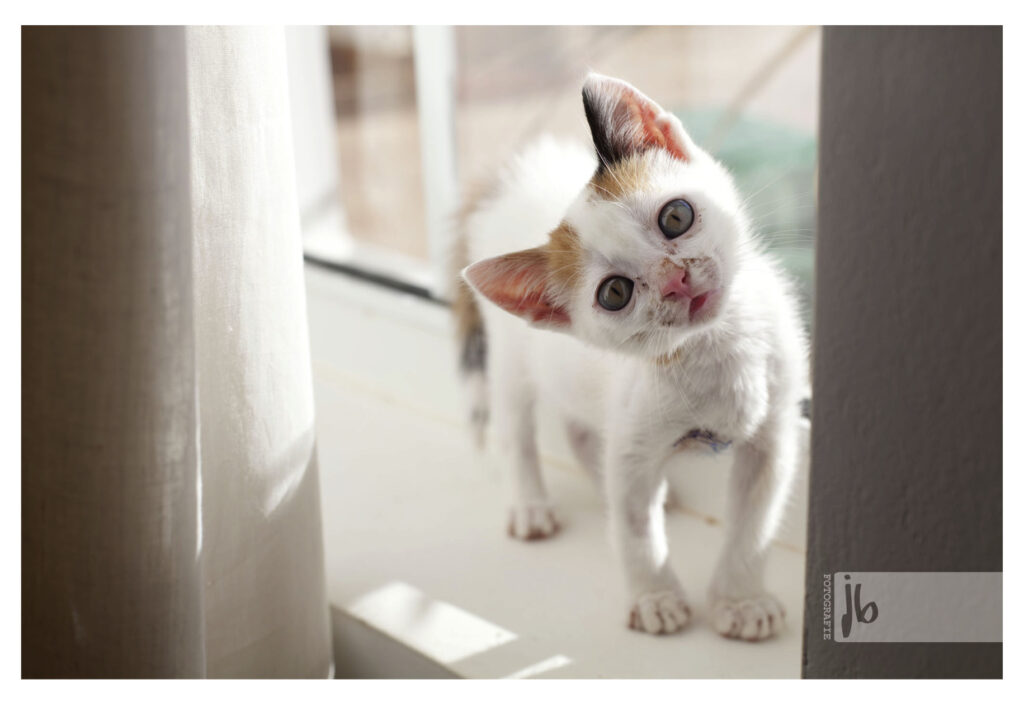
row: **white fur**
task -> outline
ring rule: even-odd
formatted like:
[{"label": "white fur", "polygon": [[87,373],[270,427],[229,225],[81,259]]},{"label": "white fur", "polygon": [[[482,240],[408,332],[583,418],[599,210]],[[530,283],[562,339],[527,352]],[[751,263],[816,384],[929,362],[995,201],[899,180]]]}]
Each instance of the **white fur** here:
[{"label": "white fur", "polygon": [[[510,533],[522,538],[549,536],[557,526],[542,480],[536,449],[533,408],[538,399],[560,412],[585,466],[605,484],[612,533],[630,590],[630,626],[651,633],[672,633],[685,625],[691,614],[684,592],[669,564],[662,509],[664,490],[662,470],[678,439],[693,429],[706,429],[733,443],[735,458],[729,497],[728,537],[710,587],[711,623],[721,634],[755,640],[773,635],[783,623],[781,606],[764,588],[762,574],[766,548],[777,527],[796,464],[798,405],[806,386],[806,341],[787,280],[755,243],[728,173],[687,139],[689,160],[685,165],[659,149],[653,152],[649,184],[621,204],[601,199],[586,187],[595,169],[594,151],[545,139],[528,149],[504,172],[498,193],[466,220],[471,262],[546,243],[549,234],[564,218],[578,233],[585,251],[580,283],[572,295],[557,290],[571,313],[571,328],[560,333],[534,328],[479,296],[489,345],[488,372],[493,446],[516,497],[510,524]],[[700,257],[723,289],[712,318],[694,325],[677,319],[651,283],[642,293],[639,284],[628,309],[611,315],[594,303],[595,289],[611,273],[649,280],[657,264],[666,258],[679,262]],[[693,231],[670,250],[656,225],[658,211],[666,201],[682,197],[690,201],[698,214]],[[655,361],[664,354],[672,356],[668,363]]]}]

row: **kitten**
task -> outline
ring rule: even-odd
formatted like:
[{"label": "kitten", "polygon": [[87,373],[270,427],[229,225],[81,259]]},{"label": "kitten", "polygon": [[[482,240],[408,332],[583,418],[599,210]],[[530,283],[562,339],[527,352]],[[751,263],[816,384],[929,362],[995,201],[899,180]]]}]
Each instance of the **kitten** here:
[{"label": "kitten", "polygon": [[670,566],[663,518],[664,464],[677,451],[701,447],[735,449],[727,517],[727,539],[710,586],[711,625],[722,635],[756,641],[770,637],[783,627],[782,604],[763,587],[765,551],[777,527],[797,462],[799,402],[806,386],[806,339],[787,280],[758,247],[729,173],[689,138],[678,119],[624,81],[591,74],[583,85],[583,103],[595,150],[543,140],[528,149],[505,170],[494,190],[468,210],[462,232],[470,265],[462,273],[482,304],[463,286],[455,306],[463,342],[463,373],[476,389],[473,424],[481,432],[489,411],[502,468],[517,496],[509,520],[510,535],[526,540],[552,536],[560,527],[542,481],[535,439],[534,402],[540,399],[563,416],[572,446],[586,469],[603,484],[613,535],[631,596],[629,627],[650,633],[673,633],[692,618],[688,599]]}]

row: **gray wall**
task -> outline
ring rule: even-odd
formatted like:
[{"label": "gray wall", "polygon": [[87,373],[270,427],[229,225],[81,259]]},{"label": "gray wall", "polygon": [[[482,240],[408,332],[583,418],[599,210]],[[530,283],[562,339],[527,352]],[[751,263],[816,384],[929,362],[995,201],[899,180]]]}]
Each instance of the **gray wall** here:
[{"label": "gray wall", "polygon": [[839,644],[822,640],[822,575],[838,571],[1002,571],[1002,272],[1002,32],[1000,28],[834,28],[824,34],[821,113],[819,239],[815,320],[813,432],[804,657],[805,677],[1001,677],[1002,644]]}]

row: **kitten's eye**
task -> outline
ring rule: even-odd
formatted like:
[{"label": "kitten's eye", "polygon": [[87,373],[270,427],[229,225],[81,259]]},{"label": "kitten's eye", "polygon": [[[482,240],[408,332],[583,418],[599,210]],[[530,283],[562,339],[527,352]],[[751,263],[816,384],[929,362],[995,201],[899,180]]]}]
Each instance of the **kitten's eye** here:
[{"label": "kitten's eye", "polygon": [[632,295],[634,284],[632,280],[619,276],[609,278],[602,282],[597,291],[597,302],[605,309],[611,311],[622,310],[629,302]]},{"label": "kitten's eye", "polygon": [[684,200],[678,199],[669,202],[664,206],[659,214],[659,228],[669,240],[684,234],[692,225],[694,220],[694,211],[690,204]]}]

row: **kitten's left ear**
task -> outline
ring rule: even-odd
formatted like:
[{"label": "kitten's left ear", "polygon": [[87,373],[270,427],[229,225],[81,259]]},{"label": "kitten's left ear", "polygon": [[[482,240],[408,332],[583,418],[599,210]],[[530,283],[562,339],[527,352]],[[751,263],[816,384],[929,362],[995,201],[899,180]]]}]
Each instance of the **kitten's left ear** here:
[{"label": "kitten's left ear", "polygon": [[684,130],[678,118],[662,109],[659,105],[625,81],[592,73],[585,80],[582,93],[584,106],[601,169],[623,159],[652,148],[662,148],[680,161],[689,162],[697,148]]},{"label": "kitten's left ear", "polygon": [[466,268],[462,273],[467,282],[484,296],[506,311],[523,318],[533,325],[544,328],[565,329],[570,325],[570,319],[567,307],[557,299],[556,289],[564,287],[557,285],[550,271],[551,250],[543,246],[482,260]]}]

